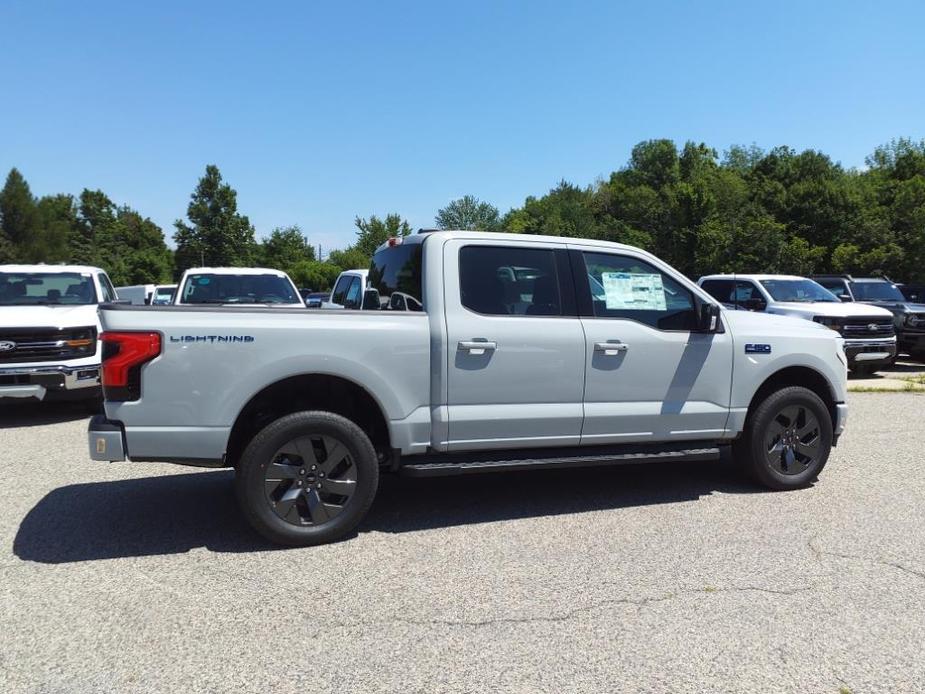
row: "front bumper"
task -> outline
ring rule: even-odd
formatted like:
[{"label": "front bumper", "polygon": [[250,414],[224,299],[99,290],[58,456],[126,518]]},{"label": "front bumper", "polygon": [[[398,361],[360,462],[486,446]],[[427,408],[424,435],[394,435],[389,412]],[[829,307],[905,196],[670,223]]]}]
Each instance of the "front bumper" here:
[{"label": "front bumper", "polygon": [[123,426],[119,422],[108,421],[105,416],[100,414],[92,417],[88,426],[88,441],[90,458],[95,461],[113,462],[126,460],[126,451]]},{"label": "front bumper", "polygon": [[848,413],[848,407],[846,403],[837,403],[835,407],[835,420],[833,423],[833,445],[837,445],[838,440],[844,431],[845,429]]},{"label": "front bumper", "polygon": [[0,367],[0,397],[44,399],[48,392],[84,392],[90,397],[94,392],[89,389],[100,389],[100,363],[77,366],[67,366],[59,365]]},{"label": "front bumper", "polygon": [[844,348],[850,366],[855,365],[884,366],[889,365],[895,359],[897,352],[897,345],[896,338],[888,340],[845,340]]},{"label": "front bumper", "polygon": [[925,351],[925,332],[919,332],[903,331],[898,334],[898,339],[901,351],[914,351],[916,352]]}]

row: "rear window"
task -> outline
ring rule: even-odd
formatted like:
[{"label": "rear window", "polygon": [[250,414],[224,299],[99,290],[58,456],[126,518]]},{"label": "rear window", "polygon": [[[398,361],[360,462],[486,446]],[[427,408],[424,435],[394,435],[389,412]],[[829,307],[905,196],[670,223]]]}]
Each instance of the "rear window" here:
[{"label": "rear window", "polygon": [[287,278],[272,274],[250,275],[231,275],[204,273],[189,275],[184,285],[181,303],[192,304],[254,304],[258,303],[275,304],[302,303]]},{"label": "rear window", "polygon": [[423,244],[402,244],[382,249],[375,254],[371,263],[368,279],[368,287],[378,291],[382,308],[388,310],[423,312],[422,270]]}]

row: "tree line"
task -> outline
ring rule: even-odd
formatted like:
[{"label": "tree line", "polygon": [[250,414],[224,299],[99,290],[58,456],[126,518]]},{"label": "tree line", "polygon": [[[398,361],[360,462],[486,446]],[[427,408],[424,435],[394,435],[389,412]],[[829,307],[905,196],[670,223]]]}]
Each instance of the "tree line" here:
[{"label": "tree line", "polygon": [[[671,139],[642,141],[633,148],[628,163],[605,178],[583,187],[563,180],[541,197],[528,196],[523,205],[502,215],[497,208],[468,194],[436,212],[435,227],[603,239],[646,248],[693,278],[712,272],[780,272],[804,275],[816,272],[880,274],[907,281],[925,281],[925,141],[898,139],[874,150],[862,170],[845,168],[820,151],[779,147],[766,151],[754,146],[733,146],[721,156],[703,143],[686,142],[680,149]],[[64,193],[36,198],[18,169],[11,170],[0,194],[0,262],[71,262],[104,267],[116,285],[167,282],[193,266],[267,266],[287,271],[299,286],[328,289],[342,269],[366,267],[376,247],[390,237],[410,234],[410,224],[397,213],[355,219],[355,242],[320,259],[298,225],[276,229],[259,242],[249,218],[238,211],[236,191],[224,181],[218,168],[210,164],[191,195],[185,220],[175,221],[175,251],[168,246],[161,228],[128,206],[116,204],[101,191],[86,189],[76,197]]]}]

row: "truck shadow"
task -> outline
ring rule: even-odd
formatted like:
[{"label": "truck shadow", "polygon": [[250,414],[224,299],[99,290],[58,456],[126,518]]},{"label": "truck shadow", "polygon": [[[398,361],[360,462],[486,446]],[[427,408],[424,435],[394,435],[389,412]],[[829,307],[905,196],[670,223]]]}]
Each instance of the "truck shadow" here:
[{"label": "truck shadow", "polygon": [[[201,546],[215,552],[254,552],[280,549],[262,540],[243,520],[233,495],[231,471],[222,470],[73,485],[53,490],[32,508],[20,524],[12,549],[19,559],[54,564],[117,558],[182,553]],[[428,479],[385,476],[370,514],[359,529],[359,535],[369,531],[399,533],[488,522],[691,501],[716,492],[740,494],[764,491],[738,479],[724,463],[662,463],[636,466],[490,474]]]},{"label": "truck shadow", "polygon": [[90,418],[91,408],[87,403],[78,401],[72,402],[45,402],[25,401],[21,402],[5,403],[0,406],[0,429],[9,428],[16,428],[45,425]]}]

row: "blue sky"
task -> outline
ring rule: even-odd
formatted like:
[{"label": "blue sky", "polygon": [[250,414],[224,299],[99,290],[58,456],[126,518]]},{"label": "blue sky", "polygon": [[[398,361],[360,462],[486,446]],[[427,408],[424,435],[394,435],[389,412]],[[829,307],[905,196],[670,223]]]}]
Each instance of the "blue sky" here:
[{"label": "blue sky", "polygon": [[332,248],[352,241],[354,217],[398,211],[416,227],[432,225],[435,210],[468,192],[506,211],[530,194],[541,195],[562,178],[584,185],[624,165],[635,142],[650,138],[703,141],[721,151],[735,143],[819,148],[847,166],[861,166],[872,148],[898,136],[925,138],[925,2],[548,2],[294,3],[256,2],[59,3],[5,0],[0,8],[0,173],[18,166],[37,195],[97,188],[153,218],[169,237],[205,164],[217,163],[261,235],[280,225],[299,224],[311,241]]}]

